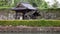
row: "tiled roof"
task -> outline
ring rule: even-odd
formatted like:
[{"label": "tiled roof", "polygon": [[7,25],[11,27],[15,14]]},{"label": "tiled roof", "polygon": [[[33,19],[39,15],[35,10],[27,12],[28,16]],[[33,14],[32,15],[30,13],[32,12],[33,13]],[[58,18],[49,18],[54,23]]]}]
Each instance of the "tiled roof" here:
[{"label": "tiled roof", "polygon": [[22,10],[27,9],[31,10],[35,10],[37,9],[30,4],[28,3],[22,3],[18,4],[22,6],[18,7],[12,8],[12,10]]}]

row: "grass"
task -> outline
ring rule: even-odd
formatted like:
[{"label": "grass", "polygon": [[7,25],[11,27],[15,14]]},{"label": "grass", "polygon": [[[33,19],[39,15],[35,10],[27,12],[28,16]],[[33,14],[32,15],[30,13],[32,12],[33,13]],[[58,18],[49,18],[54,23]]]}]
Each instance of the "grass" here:
[{"label": "grass", "polygon": [[0,9],[8,9],[13,8],[11,6],[9,7],[10,6],[6,7],[8,6],[4,7],[0,6]]},{"label": "grass", "polygon": [[19,25],[27,26],[40,27],[60,27],[60,20],[0,20],[0,25],[5,26],[9,25],[8,26],[10,25],[15,26],[21,26]]}]

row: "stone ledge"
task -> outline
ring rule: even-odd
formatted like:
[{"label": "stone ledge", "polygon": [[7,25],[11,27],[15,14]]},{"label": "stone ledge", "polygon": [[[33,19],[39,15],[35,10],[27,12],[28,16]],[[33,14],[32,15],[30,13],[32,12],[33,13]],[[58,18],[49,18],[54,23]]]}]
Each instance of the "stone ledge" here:
[{"label": "stone ledge", "polygon": [[33,27],[21,26],[0,26],[0,32],[60,32],[60,27]]}]

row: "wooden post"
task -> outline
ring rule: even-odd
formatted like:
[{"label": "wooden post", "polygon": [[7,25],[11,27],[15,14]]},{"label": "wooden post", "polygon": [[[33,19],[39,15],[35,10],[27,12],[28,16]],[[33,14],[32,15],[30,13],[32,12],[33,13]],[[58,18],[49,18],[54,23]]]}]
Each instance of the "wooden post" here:
[{"label": "wooden post", "polygon": [[14,12],[16,12],[15,17],[16,20],[17,18],[17,11]]}]

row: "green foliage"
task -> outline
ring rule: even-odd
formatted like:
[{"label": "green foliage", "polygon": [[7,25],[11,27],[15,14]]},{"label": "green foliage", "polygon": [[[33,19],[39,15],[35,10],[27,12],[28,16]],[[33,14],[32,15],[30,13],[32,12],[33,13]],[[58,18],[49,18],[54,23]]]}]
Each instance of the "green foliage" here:
[{"label": "green foliage", "polygon": [[48,4],[43,0],[36,0],[32,1],[34,0],[29,0],[30,3],[34,6],[39,8],[40,9],[48,8]]},{"label": "green foliage", "polygon": [[[14,7],[20,2],[28,2],[33,5],[33,6],[38,8],[39,9],[46,9],[50,8],[47,2],[44,1],[46,0],[0,0],[0,7]],[[59,4],[58,3],[56,0],[53,1],[55,2],[52,6],[52,8],[57,8]]]},{"label": "green foliage", "polygon": [[55,2],[52,6],[52,8],[57,8],[58,6],[58,1],[56,0],[53,1]]},{"label": "green foliage", "polygon": [[0,21],[0,25],[5,26],[9,25],[8,26],[10,25],[15,26],[21,26],[19,25],[28,26],[32,26],[37,27],[35,26],[40,27],[50,27],[48,26],[52,27],[50,26],[54,27],[53,26],[57,27],[60,26],[60,20],[16,20],[10,21],[12,20],[8,21],[10,20],[6,21],[8,20],[4,21],[6,20],[2,21]]},{"label": "green foliage", "polygon": [[11,2],[11,0],[0,0],[0,6],[9,6]]},{"label": "green foliage", "polygon": [[[38,7],[39,9],[48,8],[48,4],[43,0],[13,0],[15,1],[9,0],[3,0],[5,1],[1,0],[0,3],[0,7],[8,7],[9,6],[10,8],[11,4],[12,4],[12,6],[16,6],[17,3],[22,2],[27,2],[31,3],[34,7]],[[13,4],[12,3],[13,1],[15,3]]]}]

